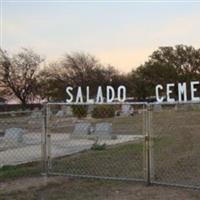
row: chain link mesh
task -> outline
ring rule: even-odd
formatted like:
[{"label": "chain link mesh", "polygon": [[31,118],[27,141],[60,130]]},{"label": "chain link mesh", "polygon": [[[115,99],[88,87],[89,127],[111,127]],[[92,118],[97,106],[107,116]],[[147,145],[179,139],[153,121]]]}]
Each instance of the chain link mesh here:
[{"label": "chain link mesh", "polygon": [[103,105],[94,104],[86,105],[52,104],[47,104],[42,110],[9,112],[4,112],[0,113],[0,176],[1,180],[8,177],[40,175],[42,171],[51,174],[86,177],[92,177],[112,179],[133,180],[138,180],[155,183],[178,186],[183,186],[195,188],[200,188],[200,158],[199,160],[200,146],[199,144],[200,138],[199,130],[200,126],[200,103],[174,104],[139,104],[131,103]]},{"label": "chain link mesh", "polygon": [[41,162],[41,138],[43,131],[43,123],[44,117],[42,111],[38,110],[33,111],[28,111],[8,112],[4,112],[0,113],[0,175],[1,179],[18,176],[27,176],[31,175],[40,174],[42,169]]},{"label": "chain link mesh", "polygon": [[144,180],[143,164],[144,162],[143,146],[144,142],[144,118],[146,110],[144,105],[119,104],[113,105],[52,105],[51,103],[48,107],[48,134],[51,138],[49,146],[50,150],[51,160],[49,168],[49,173],[60,173],[68,175],[77,176],[99,177],[116,178],[135,179]]},{"label": "chain link mesh", "polygon": [[179,185],[191,187],[200,187],[200,158],[199,160],[200,148],[199,142],[200,140],[200,136],[199,132],[200,128],[200,104],[177,104],[169,105],[152,105],[151,132],[151,136],[153,143],[153,147],[151,153],[151,178],[152,182],[162,183],[169,185]]}]

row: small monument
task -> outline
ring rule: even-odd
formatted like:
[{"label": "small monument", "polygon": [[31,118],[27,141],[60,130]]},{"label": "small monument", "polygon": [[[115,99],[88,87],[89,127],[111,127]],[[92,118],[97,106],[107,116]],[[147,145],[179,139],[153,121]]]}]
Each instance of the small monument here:
[{"label": "small monument", "polygon": [[65,115],[63,110],[59,110],[55,115],[56,117],[61,118],[65,116],[63,115]]},{"label": "small monument", "polygon": [[96,137],[98,137],[100,139],[111,139],[112,137],[112,123],[104,122],[100,123],[98,123],[96,124],[94,133]]},{"label": "small monument", "polygon": [[134,111],[133,107],[131,105],[125,104],[123,106],[122,104],[121,110],[121,114],[122,116],[126,116],[133,115]]},{"label": "small monument", "polygon": [[69,117],[73,116],[73,112],[71,106],[67,106],[65,109],[66,116],[70,116]]},{"label": "small monument", "polygon": [[75,126],[74,130],[71,136],[71,138],[84,139],[88,138],[86,137],[89,136],[91,128],[91,123],[83,122],[78,122],[80,123],[76,123]]},{"label": "small monument", "polygon": [[162,105],[160,104],[154,104],[153,109],[154,112],[161,112],[162,110]]},{"label": "small monument", "polygon": [[31,118],[36,119],[37,118],[41,118],[42,116],[42,112],[38,111],[33,111],[31,114]]},{"label": "small monument", "polygon": [[4,143],[4,144],[9,145],[16,146],[23,142],[23,136],[25,132],[25,130],[21,128],[9,128],[5,130]]}]

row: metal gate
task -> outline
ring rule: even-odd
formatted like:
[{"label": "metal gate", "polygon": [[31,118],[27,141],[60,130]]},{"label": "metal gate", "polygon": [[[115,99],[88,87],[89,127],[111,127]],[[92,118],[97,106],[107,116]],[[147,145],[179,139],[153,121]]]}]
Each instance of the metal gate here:
[{"label": "metal gate", "polygon": [[150,104],[151,109],[150,138],[151,145],[150,152],[150,170],[151,178],[150,176],[151,183],[163,184],[167,185],[189,187],[196,188],[200,188],[200,120],[200,104],[196,103],[188,102],[189,103],[175,104],[164,103],[162,104]]},{"label": "metal gate", "polygon": [[196,188],[200,188],[200,144],[200,103],[189,103],[164,103],[160,104],[154,103],[125,103],[121,104],[117,103],[105,104],[80,104],[50,103],[46,105],[44,145],[43,151],[46,171],[51,175],[60,175],[97,178],[127,180],[133,180],[144,181],[149,184],[151,183]]},{"label": "metal gate", "polygon": [[145,140],[147,133],[147,106],[143,103],[125,103],[121,104],[117,103],[105,104],[78,104],[50,103],[46,105],[46,147],[46,159],[48,174],[55,175],[60,175],[85,177],[111,179],[128,180],[134,180],[143,181],[148,178],[148,150],[145,145],[147,141]]}]

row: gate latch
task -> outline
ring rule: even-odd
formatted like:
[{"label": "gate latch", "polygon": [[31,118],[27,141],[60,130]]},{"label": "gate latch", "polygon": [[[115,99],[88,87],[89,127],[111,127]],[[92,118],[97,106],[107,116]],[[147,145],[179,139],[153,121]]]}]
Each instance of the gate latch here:
[{"label": "gate latch", "polygon": [[149,141],[149,136],[146,135],[144,138],[146,143],[147,142]]}]

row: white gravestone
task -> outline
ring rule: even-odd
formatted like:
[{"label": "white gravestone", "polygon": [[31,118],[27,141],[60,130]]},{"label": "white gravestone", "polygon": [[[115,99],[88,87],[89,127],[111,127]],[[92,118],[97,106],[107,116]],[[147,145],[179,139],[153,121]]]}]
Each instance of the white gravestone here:
[{"label": "white gravestone", "polygon": [[96,137],[98,137],[100,139],[111,139],[112,137],[112,123],[104,122],[100,123],[98,123],[96,124],[94,133]]},{"label": "white gravestone", "polygon": [[79,138],[77,139],[87,138],[87,137],[90,133],[91,127],[91,123],[83,122],[78,122],[80,123],[76,123],[75,126],[74,130],[71,136],[73,138]]},{"label": "white gravestone", "polygon": [[153,111],[156,112],[161,112],[162,110],[162,105],[158,104],[155,104],[153,107]]},{"label": "white gravestone", "polygon": [[124,116],[133,115],[134,111],[133,107],[131,107],[131,105],[124,104],[123,106],[122,104],[121,110],[121,114]]},{"label": "white gravestone", "polygon": [[36,119],[37,118],[41,118],[42,117],[42,113],[39,111],[33,111],[31,114],[31,118]]},{"label": "white gravestone", "polygon": [[73,112],[71,106],[67,106],[65,109],[65,112],[67,116],[73,116]]},{"label": "white gravestone", "polygon": [[11,111],[11,115],[10,113],[11,117],[16,117],[16,113],[12,112]]},{"label": "white gravestone", "polygon": [[88,113],[91,114],[94,108],[94,105],[92,104],[88,106]]},{"label": "white gravestone", "polygon": [[13,145],[17,145],[23,142],[23,136],[25,132],[25,130],[21,128],[9,128],[5,130],[4,143],[7,144]]},{"label": "white gravestone", "polygon": [[56,114],[55,116],[60,118],[64,117],[64,111],[63,110],[59,110]]}]

